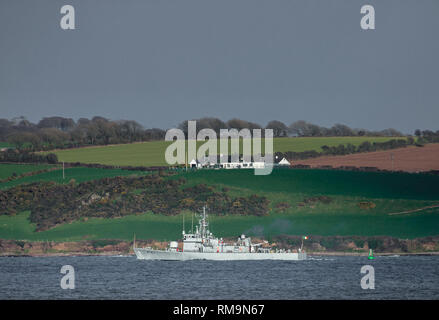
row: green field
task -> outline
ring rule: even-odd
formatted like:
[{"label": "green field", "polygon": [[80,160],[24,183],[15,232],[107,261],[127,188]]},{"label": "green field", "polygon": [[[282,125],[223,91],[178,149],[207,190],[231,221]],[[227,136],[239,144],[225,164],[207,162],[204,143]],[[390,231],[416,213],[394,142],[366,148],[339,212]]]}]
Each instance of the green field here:
[{"label": "green field", "polygon": [[47,169],[53,167],[54,167],[54,165],[42,164],[7,164],[4,163],[0,164],[0,179],[4,179],[9,177],[13,175],[14,174],[19,175],[28,172],[32,172]]},{"label": "green field", "polygon": [[[135,174],[147,174],[146,172],[136,171],[131,171],[119,169],[105,169],[97,168],[76,167],[65,169],[65,176],[63,180],[62,168],[55,170],[21,178],[6,182],[0,184],[0,189],[10,188],[17,185],[30,183],[44,181],[53,181],[57,183],[68,183],[72,179],[79,183],[80,182],[99,179],[107,177],[124,176]],[[2,170],[9,165],[4,164],[0,164],[0,170]],[[19,166],[18,164],[13,166]]]},{"label": "green field", "polygon": [[6,142],[0,142],[0,148],[13,148],[14,146],[13,144]]},{"label": "green field", "polygon": [[279,194],[304,194],[312,196],[317,195],[346,196],[385,199],[432,200],[439,200],[439,176],[427,174],[380,172],[365,172],[334,170],[308,169],[274,169],[270,175],[260,176],[255,176],[252,170],[206,170],[184,171],[176,177],[184,176],[191,184],[204,183],[219,186],[235,187],[260,194],[270,193]]},{"label": "green field", "polygon": [[[366,172],[360,172],[321,170],[279,169],[267,176],[254,176],[251,170],[202,170],[184,173],[169,178],[185,177],[189,185],[203,183],[214,185],[218,189],[227,187],[232,196],[255,194],[264,195],[270,200],[271,211],[268,216],[261,217],[249,216],[211,216],[211,231],[222,237],[230,237],[245,233],[249,235],[269,237],[280,234],[301,235],[360,235],[367,236],[384,235],[405,238],[439,235],[439,207],[408,213],[389,215],[389,213],[396,213],[439,204],[439,176],[423,174]],[[0,216],[0,238],[7,239],[62,241],[88,239],[119,239],[130,240],[135,232],[138,239],[148,239],[167,240],[180,238],[183,218],[181,215],[171,217],[149,213],[140,213],[116,219],[103,219],[93,218],[59,226],[50,230],[36,233],[27,219],[29,213],[25,212],[15,216]],[[298,203],[306,198],[320,195],[330,196],[332,200],[330,204],[319,203],[298,207]],[[372,201],[376,206],[371,209],[361,209],[357,204],[362,201]],[[284,212],[279,212],[275,206],[280,202],[286,202],[292,206]],[[104,169],[92,169],[104,171],[95,173],[95,177],[116,174],[118,172]],[[79,174],[83,168],[73,168],[79,170],[76,174],[76,180],[92,178]],[[185,218],[187,232],[190,225],[191,213],[187,212]],[[44,180],[49,180],[54,177],[47,176]],[[57,176],[56,181],[61,182]]]},{"label": "green field", "polygon": [[[244,217],[240,216],[210,217],[211,231],[216,235],[222,237],[234,237],[244,233],[248,235],[268,237],[281,234],[300,235],[358,235],[367,236],[384,235],[402,238],[412,238],[437,235],[439,223],[439,210],[434,212],[427,212],[404,216],[334,216],[315,213],[311,216],[301,215],[296,216],[285,214],[272,214],[266,217]],[[150,214],[134,215],[118,219],[104,219],[92,218],[87,221],[77,222],[60,226],[47,231],[35,233],[34,228],[27,219],[29,214],[25,212],[13,217],[0,216],[0,238],[4,239],[64,241],[74,241],[88,239],[111,239],[132,240],[135,232],[137,239],[173,240],[181,238],[182,222],[182,215],[171,217]],[[190,231],[190,220],[191,216],[188,212],[185,217],[186,223],[186,231]]]},{"label": "green field", "polygon": [[[167,165],[165,161],[165,151],[170,142],[162,141],[115,145],[69,149],[55,151],[59,161],[71,162],[96,163],[111,165],[132,166],[160,166]],[[325,145],[330,146],[336,146],[340,144],[349,144],[358,145],[365,141],[376,142],[383,142],[392,139],[387,137],[299,137],[295,138],[274,138],[274,151],[284,152],[289,151],[300,152],[310,150],[314,150],[321,151],[321,147]],[[199,141],[196,145],[200,146],[204,143]]]}]

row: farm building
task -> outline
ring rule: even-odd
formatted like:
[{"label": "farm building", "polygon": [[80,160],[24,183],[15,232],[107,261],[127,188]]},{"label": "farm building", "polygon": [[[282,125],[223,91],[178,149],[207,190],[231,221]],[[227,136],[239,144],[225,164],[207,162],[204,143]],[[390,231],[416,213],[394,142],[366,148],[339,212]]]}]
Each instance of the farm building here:
[{"label": "farm building", "polygon": [[192,168],[197,168],[201,167],[201,165],[199,161],[195,159],[191,159],[193,160],[189,163],[189,167]]},{"label": "farm building", "polygon": [[230,163],[226,163],[220,164],[221,167],[227,169],[260,169],[265,167],[265,163],[263,162],[228,162]]},{"label": "farm building", "polygon": [[283,166],[289,166],[290,164],[290,162],[285,158],[284,158],[280,161],[279,161],[278,165]]},{"label": "farm building", "polygon": [[201,162],[195,159],[193,159],[189,164],[190,169],[191,168],[214,168],[235,169],[260,169],[265,168],[265,162],[230,162],[214,164],[210,162],[207,160]]}]

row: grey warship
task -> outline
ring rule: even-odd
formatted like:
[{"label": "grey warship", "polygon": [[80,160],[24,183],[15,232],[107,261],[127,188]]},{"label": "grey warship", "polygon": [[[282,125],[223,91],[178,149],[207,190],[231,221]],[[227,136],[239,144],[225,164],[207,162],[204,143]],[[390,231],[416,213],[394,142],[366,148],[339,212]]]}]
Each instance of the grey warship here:
[{"label": "grey warship", "polygon": [[133,248],[138,260],[174,260],[178,261],[191,260],[221,260],[225,261],[230,260],[306,260],[307,254],[303,249],[303,245],[294,252],[287,250],[275,250],[261,246],[265,243],[252,244],[251,239],[242,234],[234,244],[226,244],[221,237],[220,239],[214,237],[208,228],[208,218],[204,207],[197,226],[195,232],[189,233],[185,233],[184,228],[182,233],[183,239],[183,246],[181,250],[178,247],[178,241],[171,241],[166,250],[158,250],[147,247],[145,248],[137,248],[134,240]]}]

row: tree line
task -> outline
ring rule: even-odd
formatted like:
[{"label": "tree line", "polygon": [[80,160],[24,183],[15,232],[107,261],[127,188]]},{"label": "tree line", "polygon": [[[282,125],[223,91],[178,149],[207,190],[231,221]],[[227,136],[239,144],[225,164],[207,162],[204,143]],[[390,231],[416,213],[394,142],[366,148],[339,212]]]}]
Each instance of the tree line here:
[{"label": "tree line", "polygon": [[[200,129],[208,128],[214,130],[219,137],[220,129],[229,129],[234,128],[240,130],[246,128],[251,129],[273,129],[273,137],[292,137],[296,136],[301,137],[318,137],[341,136],[376,136],[399,137],[403,136],[403,134],[397,130],[391,128],[378,131],[371,131],[363,129],[355,129],[343,124],[336,124],[329,128],[317,125],[301,120],[293,122],[289,125],[288,125],[281,121],[277,120],[269,121],[265,127],[264,127],[259,124],[235,118],[225,122],[217,118],[205,117],[206,118],[193,119],[197,121],[197,134]],[[185,120],[178,125],[178,128],[182,130],[187,136],[188,120]]]},{"label": "tree line", "polygon": [[435,132],[431,130],[422,130],[417,129],[416,131],[415,129],[415,135],[417,138],[417,142],[420,144],[431,143],[435,143],[439,142],[439,130],[438,130]]},{"label": "tree line", "polygon": [[10,120],[4,119],[0,119],[0,141],[6,141],[18,148],[33,151],[49,150],[61,148],[71,148],[92,145],[104,145],[156,140],[163,140],[165,135],[165,131],[157,128],[145,129],[138,123],[132,120],[125,120],[113,121],[102,117],[96,116],[91,119],[81,118],[75,122],[73,119],[60,117],[45,117],[36,124],[29,121],[22,117],[17,118]]},{"label": "tree line", "polygon": [[41,154],[30,152],[26,150],[8,149],[0,153],[0,162],[5,162],[28,163],[43,163],[54,164],[58,163],[58,158],[56,154],[52,153],[45,154]]},{"label": "tree line", "polygon": [[380,142],[373,142],[365,141],[357,146],[349,143],[345,145],[344,144],[340,144],[336,146],[329,146],[325,145],[321,147],[322,151],[310,150],[299,152],[288,151],[284,152],[275,152],[275,159],[279,160],[283,158],[290,160],[302,160],[310,158],[314,158],[327,155],[344,155],[357,153],[378,151],[383,150],[387,150],[406,147],[410,145],[416,145],[421,146],[413,137],[409,137],[406,139],[392,139],[388,141]]},{"label": "tree line", "polygon": [[[41,119],[38,123],[32,123],[24,117],[18,117],[11,120],[5,119],[0,119],[0,141],[8,142],[17,148],[32,151],[44,151],[56,149],[86,146],[116,144],[158,140],[163,140],[167,131],[157,128],[145,129],[142,125],[133,120],[123,120],[113,121],[97,115],[91,119],[81,118],[76,121],[71,118],[54,116]],[[206,128],[212,129],[219,135],[221,129],[272,129],[274,137],[290,137],[294,136],[303,137],[348,136],[379,136],[398,137],[404,134],[392,128],[379,131],[371,131],[363,129],[355,129],[343,124],[336,124],[329,128],[317,125],[301,120],[293,122],[289,125],[277,120],[269,121],[265,127],[259,124],[236,118],[226,121],[211,117],[197,118],[197,131]],[[187,119],[176,126],[187,134]],[[428,131],[420,131],[420,135],[427,132],[437,136],[439,131],[434,132]]]}]

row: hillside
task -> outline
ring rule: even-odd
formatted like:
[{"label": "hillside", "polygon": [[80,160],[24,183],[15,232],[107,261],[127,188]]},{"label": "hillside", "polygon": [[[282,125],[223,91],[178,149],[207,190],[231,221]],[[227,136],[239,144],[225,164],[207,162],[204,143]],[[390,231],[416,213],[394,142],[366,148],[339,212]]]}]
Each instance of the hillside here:
[{"label": "hillside", "polygon": [[[359,172],[324,170],[278,169],[268,176],[254,176],[251,171],[242,170],[238,171],[206,170],[183,173],[165,179],[173,179],[186,178],[186,186],[194,186],[202,184],[213,186],[217,191],[226,192],[231,197],[246,197],[254,194],[265,197],[269,200],[269,212],[262,216],[232,214],[218,215],[211,214],[211,230],[220,237],[233,237],[243,232],[250,235],[268,238],[278,235],[313,235],[326,236],[345,235],[377,236],[382,235],[403,238],[412,238],[438,235],[439,226],[439,191],[436,187],[439,183],[439,177],[434,175],[380,172]],[[183,213],[170,216],[149,212],[136,212],[117,218],[106,218],[86,217],[69,223],[65,223],[41,232],[35,232],[36,225],[29,223],[29,212],[23,212],[13,216],[0,215],[0,238],[7,239],[68,241],[86,239],[112,239],[131,240],[134,232],[139,239],[169,240],[180,237],[183,217],[185,214],[186,230],[190,229],[192,212],[183,209]],[[118,173],[101,169],[101,178],[105,172],[109,175]]]},{"label": "hillside", "polygon": [[[13,164],[0,164],[1,173],[4,178],[9,178],[8,181],[4,181],[0,182],[0,190],[10,188],[14,186],[38,182],[43,182],[52,181],[60,184],[67,183],[73,179],[75,181],[79,183],[86,181],[94,180],[106,177],[110,177],[136,175],[144,175],[148,172],[121,170],[123,169],[110,169],[92,168],[80,167],[66,168],[64,172],[64,180],[63,177],[62,167],[57,167],[46,165],[35,165]],[[14,173],[26,173],[29,175],[22,176],[18,175],[14,180],[11,176]],[[48,168],[53,168],[49,171],[40,172],[40,170],[44,170]]]},{"label": "hillside", "polygon": [[[166,149],[170,142],[162,141],[147,142],[93,147],[88,147],[60,150],[54,152],[58,157],[59,161],[71,162],[96,163],[111,165],[132,166],[158,166],[167,165],[164,158]],[[330,147],[342,144],[351,144],[357,146],[365,141],[374,142],[382,142],[391,140],[393,138],[385,137],[298,137],[294,138],[274,138],[274,151],[285,152],[289,151],[298,152],[312,150],[321,151],[321,147],[325,145]],[[197,145],[201,145],[204,142],[198,142]]]}]

